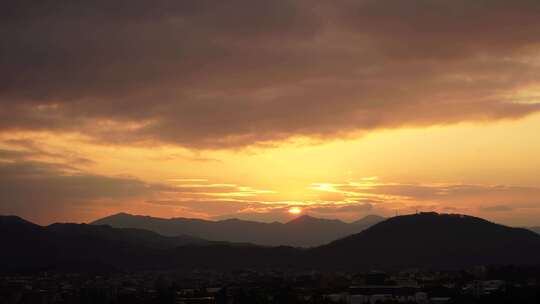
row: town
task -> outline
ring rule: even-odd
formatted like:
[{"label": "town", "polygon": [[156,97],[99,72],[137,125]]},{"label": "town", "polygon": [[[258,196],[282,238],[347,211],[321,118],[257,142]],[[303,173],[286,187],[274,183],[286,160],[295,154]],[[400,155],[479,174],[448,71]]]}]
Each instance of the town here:
[{"label": "town", "polygon": [[264,271],[244,270],[225,272],[206,270],[198,270],[185,273],[173,272],[108,273],[104,274],[51,273],[4,275],[0,277],[0,298],[3,304],[24,304],[29,303],[52,304],[89,304],[93,303],[112,304],[140,304],[161,303],[182,304],[305,303],[344,303],[348,304],[375,303],[417,303],[421,304],[458,303],[537,303],[540,292],[540,270],[535,268],[499,267],[478,266],[470,269],[458,271],[430,271],[411,269],[393,272],[374,271],[359,273],[334,272],[328,273],[314,271],[292,272],[273,270]]}]

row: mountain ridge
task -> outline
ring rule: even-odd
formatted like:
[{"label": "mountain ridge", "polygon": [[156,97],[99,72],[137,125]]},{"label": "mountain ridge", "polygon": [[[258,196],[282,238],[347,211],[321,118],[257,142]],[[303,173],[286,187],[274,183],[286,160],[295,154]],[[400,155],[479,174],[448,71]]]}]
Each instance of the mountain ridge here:
[{"label": "mountain ridge", "polygon": [[536,233],[540,234],[540,226],[536,226],[528,228],[530,230]]},{"label": "mountain ridge", "polygon": [[316,218],[306,214],[293,219],[285,223],[274,222],[268,223],[243,220],[239,219],[211,220],[184,218],[161,218],[123,213],[119,213],[90,222],[90,224],[108,225],[118,228],[136,228],[149,230],[167,236],[173,236],[183,234],[214,241],[223,241],[239,243],[251,243],[266,246],[275,246],[312,247],[318,246],[360,231],[385,219],[377,215],[368,216],[351,223],[346,223],[341,220]]},{"label": "mountain ridge", "polygon": [[540,263],[540,236],[524,228],[514,228],[490,222],[484,219],[470,216],[455,214],[440,214],[431,212],[400,216],[390,218],[359,233],[335,241],[315,249],[315,254],[321,260],[332,260],[339,261],[345,266],[360,268],[368,264],[373,266],[388,267],[396,266],[401,267],[429,267],[433,266],[453,268],[457,266],[481,264],[503,264],[510,261],[515,263],[534,264]]},{"label": "mountain ridge", "polygon": [[310,269],[355,271],[359,270],[415,268],[434,269],[459,269],[480,265],[540,265],[540,236],[526,229],[508,227],[470,216],[428,213],[390,218],[363,231],[315,248],[304,249],[285,246],[269,247],[240,244],[212,242],[177,244],[159,246],[145,238],[131,238],[129,234],[134,231],[152,237],[170,239],[152,232],[82,224],[55,224],[47,226],[40,226],[21,219],[0,217],[0,241],[6,245],[0,253],[0,271],[93,271],[97,269],[110,270],[165,270],[221,269],[225,270],[244,269]]}]

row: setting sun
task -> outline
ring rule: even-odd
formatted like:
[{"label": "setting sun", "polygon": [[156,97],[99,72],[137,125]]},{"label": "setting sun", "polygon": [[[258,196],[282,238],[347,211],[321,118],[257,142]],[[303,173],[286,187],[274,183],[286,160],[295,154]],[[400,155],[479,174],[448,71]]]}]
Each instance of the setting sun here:
[{"label": "setting sun", "polygon": [[291,214],[296,214],[294,215],[302,213],[302,209],[298,207],[292,207],[287,211]]}]

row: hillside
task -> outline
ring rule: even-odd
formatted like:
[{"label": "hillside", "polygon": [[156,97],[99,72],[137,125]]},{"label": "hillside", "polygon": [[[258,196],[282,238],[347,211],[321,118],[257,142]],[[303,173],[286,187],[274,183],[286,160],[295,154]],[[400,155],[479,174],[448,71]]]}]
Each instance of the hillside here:
[{"label": "hillside", "polygon": [[540,264],[540,236],[526,229],[505,227],[479,218],[468,216],[431,213],[419,213],[421,214],[393,217],[360,233],[338,240],[327,245],[315,249],[311,258],[317,261],[327,261],[326,265],[333,267],[373,268],[406,267],[464,267],[472,265],[503,264]]},{"label": "hillside", "polygon": [[535,227],[531,227],[528,229],[534,232],[540,234],[540,226],[536,226]]}]

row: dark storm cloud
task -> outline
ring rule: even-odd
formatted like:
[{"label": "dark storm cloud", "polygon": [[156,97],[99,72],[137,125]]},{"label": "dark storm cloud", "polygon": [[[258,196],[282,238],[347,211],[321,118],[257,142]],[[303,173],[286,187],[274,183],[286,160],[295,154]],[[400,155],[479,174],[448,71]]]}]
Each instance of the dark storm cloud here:
[{"label": "dark storm cloud", "polygon": [[539,110],[540,106],[530,99],[516,104],[511,97],[515,92],[539,83],[539,61],[535,59],[540,47],[540,2],[530,0],[504,1],[500,0],[330,1],[258,1],[246,0],[222,1],[109,1],[4,1],[0,10],[0,69],[0,130],[41,130],[82,132],[100,142],[131,143],[154,141],[196,148],[231,148],[303,136],[322,138],[339,136],[381,128],[518,118]]},{"label": "dark storm cloud", "polygon": [[497,54],[511,53],[537,43],[540,32],[538,17],[540,13],[540,2],[533,0],[519,0],[515,1],[499,0],[417,0],[407,1],[385,0],[346,0],[337,11],[345,24],[362,35],[369,36],[374,42],[389,46],[383,50],[383,54],[396,55],[407,60],[414,58],[442,58],[461,57],[470,53]]}]

